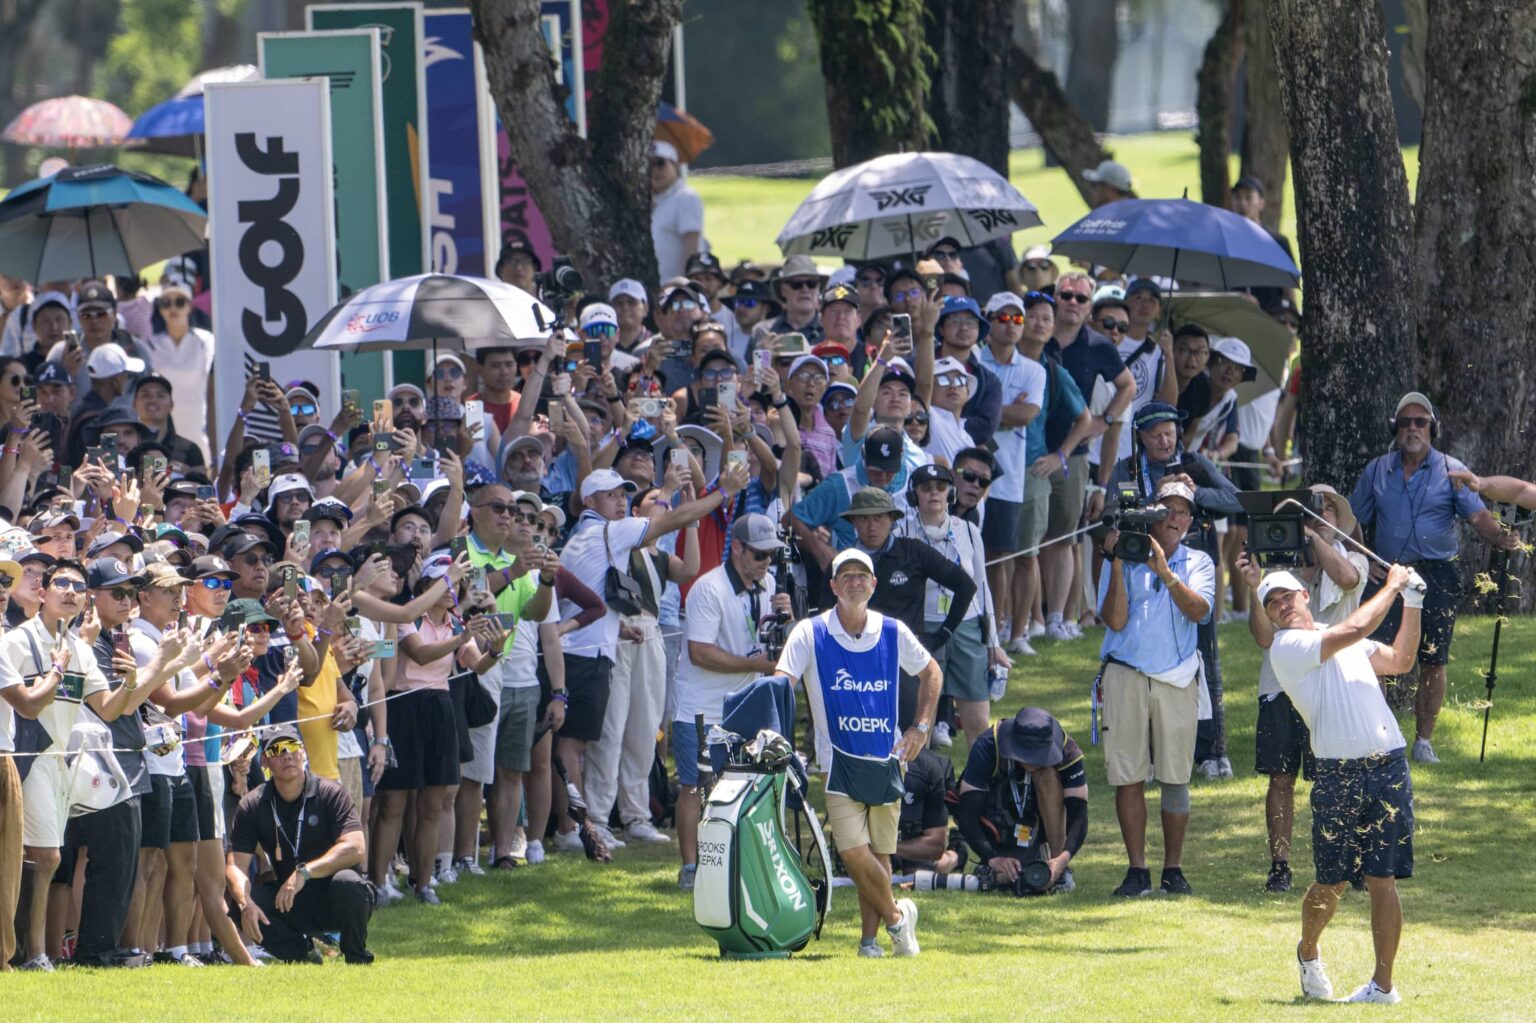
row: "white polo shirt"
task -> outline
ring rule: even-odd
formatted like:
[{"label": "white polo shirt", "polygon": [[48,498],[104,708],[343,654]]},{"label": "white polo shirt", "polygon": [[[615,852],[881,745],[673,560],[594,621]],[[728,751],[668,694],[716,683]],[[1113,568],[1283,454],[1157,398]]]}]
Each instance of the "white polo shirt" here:
[{"label": "white polo shirt", "polygon": [[[593,511],[583,513],[560,555],[561,564],[597,595],[606,599],[606,573],[611,566],[627,571],[631,552],[635,547],[643,545],[650,520],[631,516],[607,523],[607,542],[605,546],[604,520]],[[566,655],[615,659],[620,620],[618,612],[609,606],[603,617],[562,637],[562,647]],[[561,617],[574,617],[580,610],[571,601],[561,601]]]},{"label": "white polo shirt", "polygon": [[675,680],[676,706],[673,720],[692,723],[700,713],[707,724],[719,723],[723,714],[723,701],[727,694],[758,677],[755,672],[721,673],[693,665],[689,652],[689,642],[709,643],[732,655],[745,657],[762,654],[757,632],[759,623],[772,612],[771,597],[776,586],[771,569],[756,591],[738,590],[727,563],[716,567],[699,578],[689,592],[685,632]]},{"label": "white polo shirt", "polygon": [[[1002,385],[1002,406],[1007,407],[1023,395],[1026,403],[1043,407],[1047,385],[1046,369],[1038,361],[1026,358],[1015,349],[1009,351],[1010,362],[1000,363],[989,347],[979,346],[977,354],[980,364],[997,376]],[[995,458],[1003,472],[989,488],[988,496],[1005,502],[1020,503],[1024,500],[1024,489],[1027,472],[1027,427],[1010,427],[999,424],[994,436],[996,447]]]},{"label": "white polo shirt", "polygon": [[1313,755],[1321,759],[1358,759],[1403,748],[1406,744],[1393,713],[1383,697],[1370,658],[1380,645],[1370,640],[1357,641],[1324,662],[1321,658],[1322,634],[1328,626],[1314,624],[1314,631],[1287,629],[1277,633],[1269,654],[1278,681],[1310,729]]},{"label": "white polo shirt", "polygon": [[[1309,606],[1315,623],[1329,626],[1339,624],[1359,607],[1368,576],[1368,565],[1363,554],[1346,549],[1341,542],[1335,541],[1331,546],[1357,570],[1357,583],[1353,589],[1344,592],[1322,570],[1318,574],[1318,578],[1309,592]],[[1261,701],[1273,699],[1282,692],[1270,661],[1269,651],[1265,650],[1262,656],[1257,695]],[[1254,609],[1253,613],[1263,613],[1262,609]]]}]

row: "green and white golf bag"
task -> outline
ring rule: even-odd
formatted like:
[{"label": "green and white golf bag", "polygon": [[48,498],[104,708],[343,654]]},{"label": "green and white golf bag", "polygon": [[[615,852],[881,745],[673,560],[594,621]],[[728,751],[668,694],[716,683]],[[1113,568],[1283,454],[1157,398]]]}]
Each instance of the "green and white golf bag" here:
[{"label": "green and white golf bag", "polygon": [[830,901],[831,862],[816,812],[807,804],[803,805],[822,870],[822,878],[812,882],[801,867],[801,855],[787,837],[783,822],[789,788],[801,793],[801,784],[788,762],[794,757],[783,738],[765,729],[746,749],[753,762],[729,764],[708,795],[698,834],[698,864],[694,890],[695,921],[718,942],[723,958],[782,958],[803,948],[819,932]]}]

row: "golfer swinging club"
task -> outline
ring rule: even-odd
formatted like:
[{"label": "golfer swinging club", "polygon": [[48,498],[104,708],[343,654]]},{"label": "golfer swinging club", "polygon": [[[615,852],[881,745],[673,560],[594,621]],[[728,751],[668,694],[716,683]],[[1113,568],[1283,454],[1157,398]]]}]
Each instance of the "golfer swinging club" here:
[{"label": "golfer swinging club", "polygon": [[[902,767],[926,746],[941,687],[941,669],[906,624],[867,609],[876,584],[872,560],[862,551],[848,548],[833,558],[831,588],[837,599],[835,608],[797,624],[787,641],[776,672],[804,682],[815,727],[818,764],[829,773],[826,783],[827,813],[842,861],[857,887],[862,927],[860,957],[883,957],[876,939],[879,922],[885,921],[895,956],[917,956],[917,907],[911,899],[893,900],[890,857],[896,850],[901,801],[904,794]],[[897,731],[900,673],[917,675],[919,685],[914,725],[903,734]]]},{"label": "golfer swinging club", "polygon": [[[1302,990],[1305,997],[1331,999],[1333,990],[1320,956],[1319,941],[1348,882],[1362,874],[1370,896],[1375,969],[1371,978],[1344,1001],[1396,1004],[1401,999],[1391,976],[1402,927],[1402,913],[1395,881],[1412,875],[1413,800],[1404,739],[1378,685],[1377,676],[1404,673],[1415,663],[1426,585],[1414,570],[1393,564],[1383,588],[1341,623],[1327,628],[1313,622],[1304,585],[1288,571],[1272,572],[1257,583],[1257,594],[1264,611],[1277,630],[1270,648],[1271,663],[1280,685],[1309,728],[1316,774],[1311,796],[1316,880],[1303,899],[1301,940],[1297,948]],[[1386,616],[1399,592],[1406,608],[1390,649],[1367,638]],[[1245,561],[1242,568],[1253,585],[1259,569]]]}]

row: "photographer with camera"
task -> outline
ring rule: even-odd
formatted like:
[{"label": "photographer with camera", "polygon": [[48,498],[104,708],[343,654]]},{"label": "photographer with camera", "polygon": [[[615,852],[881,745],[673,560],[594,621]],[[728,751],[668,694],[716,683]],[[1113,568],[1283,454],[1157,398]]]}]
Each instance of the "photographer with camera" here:
[{"label": "photographer with camera", "polygon": [[765,649],[759,638],[763,621],[792,612],[789,593],[775,593],[775,579],[770,575],[771,563],[782,546],[775,523],[765,515],[749,514],[738,517],[732,527],[730,551],[726,562],[699,577],[689,592],[683,649],[676,677],[676,708],[671,730],[671,749],[674,754],[680,786],[676,814],[681,860],[678,884],[683,891],[692,891],[697,864],[697,838],[701,804],[698,764],[706,736],[698,734],[696,723],[701,717],[706,727],[721,722],[725,695],[757,677],[774,673],[775,653]]},{"label": "photographer with camera", "polygon": [[[1269,776],[1265,818],[1272,864],[1265,888],[1272,892],[1290,891],[1292,876],[1289,861],[1294,819],[1294,787],[1298,773],[1310,781],[1315,779],[1308,728],[1277,680],[1269,652],[1275,636],[1274,625],[1257,607],[1248,622],[1251,635],[1263,652],[1258,685],[1259,710],[1256,737],[1256,772]],[[1332,534],[1326,538],[1309,527],[1304,530],[1313,563],[1291,570],[1308,588],[1308,608],[1314,619],[1326,625],[1340,624],[1359,607],[1368,572],[1365,556],[1348,548]],[[1355,519],[1346,500],[1324,483],[1309,488],[1323,499],[1322,517],[1347,534],[1354,531]],[[1257,592],[1262,573],[1259,561],[1245,553],[1237,562],[1244,584]]]},{"label": "photographer with camera", "polygon": [[963,835],[981,860],[976,874],[998,888],[1011,888],[1016,895],[1044,894],[1052,890],[1071,891],[1075,886],[1069,865],[1085,840],[1088,822],[1086,765],[1080,749],[1051,714],[1040,708],[1025,707],[1011,721],[998,721],[972,745],[960,782],[960,801],[954,815]]},{"label": "photographer with camera", "polygon": [[[1204,455],[1185,451],[1179,440],[1180,429],[1188,414],[1171,404],[1156,400],[1145,403],[1133,418],[1133,455],[1116,463],[1109,482],[1110,494],[1133,492],[1137,503],[1150,503],[1162,479],[1170,473],[1184,474],[1193,487],[1194,513],[1187,545],[1210,556],[1213,562],[1221,554],[1213,518],[1235,515],[1242,510],[1234,484]],[[1232,777],[1232,770],[1226,751],[1222,678],[1214,617],[1199,627],[1198,638],[1210,708],[1209,720],[1202,719],[1193,753],[1204,778]]]},{"label": "photographer with camera", "polygon": [[[1209,620],[1214,602],[1215,565],[1209,555],[1181,544],[1194,516],[1196,489],[1186,475],[1164,476],[1155,493],[1158,506],[1142,516],[1146,531],[1139,543],[1120,545],[1121,529],[1112,528],[1102,547],[1107,563],[1101,573],[1098,593],[1099,613],[1106,626],[1100,680],[1104,710],[1106,778],[1116,790],[1116,810],[1130,865],[1115,896],[1141,896],[1151,891],[1151,877],[1145,858],[1146,806],[1144,787],[1154,768],[1150,753],[1156,749],[1155,776],[1160,785],[1164,854],[1161,888],[1167,894],[1193,894],[1180,866],[1189,813],[1189,785],[1200,705],[1202,658],[1198,648],[1197,625]],[[1122,512],[1123,528],[1135,522]]]}]

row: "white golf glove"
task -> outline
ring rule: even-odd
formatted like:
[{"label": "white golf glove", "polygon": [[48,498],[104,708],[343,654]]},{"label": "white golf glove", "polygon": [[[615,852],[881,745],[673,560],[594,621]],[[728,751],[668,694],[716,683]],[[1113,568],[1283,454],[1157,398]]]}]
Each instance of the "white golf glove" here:
[{"label": "white golf glove", "polygon": [[1409,608],[1422,609],[1427,589],[1426,583],[1416,570],[1410,568],[1408,581],[1402,593],[1405,607]]}]

